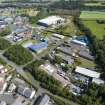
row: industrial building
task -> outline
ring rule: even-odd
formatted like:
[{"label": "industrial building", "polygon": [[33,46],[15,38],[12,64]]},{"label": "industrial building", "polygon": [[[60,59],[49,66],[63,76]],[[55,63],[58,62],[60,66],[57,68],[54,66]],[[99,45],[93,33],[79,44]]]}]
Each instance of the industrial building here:
[{"label": "industrial building", "polygon": [[96,85],[104,84],[105,82],[102,80],[97,78],[93,78],[92,81],[92,82],[98,84]]},{"label": "industrial building", "polygon": [[0,29],[4,29],[8,26],[6,22],[1,20],[0,21]]},{"label": "industrial building", "polygon": [[46,42],[42,42],[35,45],[32,45],[28,47],[31,51],[38,53],[42,52],[43,50],[47,49],[48,45],[48,43]]},{"label": "industrial building", "polygon": [[50,99],[50,98],[47,94],[43,94],[37,101],[34,105],[49,105]]},{"label": "industrial building", "polygon": [[14,38],[18,38],[16,37],[23,38],[31,38],[32,36],[32,29],[30,28],[19,28],[17,29],[13,32]]},{"label": "industrial building", "polygon": [[78,44],[82,46],[86,46],[90,43],[89,42],[87,37],[76,37],[74,38],[73,38],[71,42],[76,43],[74,44]]},{"label": "industrial building", "polygon": [[60,39],[64,39],[65,36],[58,34],[53,34],[52,36],[57,38]]},{"label": "industrial building", "polygon": [[58,54],[56,54],[56,56],[60,56],[63,60],[64,62],[70,65],[72,65],[74,62],[74,58],[71,56],[61,52]]},{"label": "industrial building", "polygon": [[52,25],[56,26],[54,25],[60,25],[58,24],[64,23],[65,19],[60,17],[61,16],[50,16],[44,19],[39,20],[38,23],[40,25],[45,27],[54,26]]},{"label": "industrial building", "polygon": [[19,94],[20,94],[26,97],[27,98],[32,99],[35,95],[35,90],[33,90],[27,87],[25,87],[21,85],[17,88],[19,89],[17,90]]},{"label": "industrial building", "polygon": [[99,73],[95,71],[84,68],[77,66],[75,72],[82,75],[92,78],[100,78],[100,73]]}]

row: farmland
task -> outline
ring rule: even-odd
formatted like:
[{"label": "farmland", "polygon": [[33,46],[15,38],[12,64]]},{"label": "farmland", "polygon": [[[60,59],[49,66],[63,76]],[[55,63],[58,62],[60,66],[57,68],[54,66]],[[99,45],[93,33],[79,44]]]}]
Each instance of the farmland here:
[{"label": "farmland", "polygon": [[93,3],[87,3],[83,4],[86,6],[93,7],[95,6],[100,7],[105,6],[105,4],[104,4],[100,2],[95,2]]},{"label": "farmland", "polygon": [[105,12],[101,12],[91,11],[82,11],[81,16],[80,14],[80,19],[83,20],[97,20],[95,19],[105,20]]},{"label": "farmland", "polygon": [[80,16],[80,18],[84,25],[92,31],[92,34],[96,36],[96,38],[100,39],[104,38],[102,37],[105,36],[104,32],[105,34],[105,23],[101,24],[96,21],[99,20],[105,20],[105,13],[103,12],[90,12],[86,11],[88,12],[84,11],[83,11]]},{"label": "farmland", "polygon": [[105,24],[99,24],[94,20],[95,21],[91,20],[93,21],[88,20],[90,21],[82,21],[87,28],[91,28],[90,29],[95,36],[99,39],[102,39],[103,36],[105,36]]}]

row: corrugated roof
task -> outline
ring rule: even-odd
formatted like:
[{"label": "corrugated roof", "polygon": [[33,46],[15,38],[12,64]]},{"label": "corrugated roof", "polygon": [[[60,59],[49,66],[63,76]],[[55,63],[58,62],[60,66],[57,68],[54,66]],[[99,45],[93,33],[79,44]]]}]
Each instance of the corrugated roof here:
[{"label": "corrugated roof", "polygon": [[33,51],[37,51],[35,52],[39,51],[44,48],[48,46],[48,43],[46,42],[41,42],[41,43],[34,45],[29,46],[29,50],[30,49]]},{"label": "corrugated roof", "polygon": [[50,97],[48,95],[44,94],[36,105],[47,105],[50,100]]},{"label": "corrugated roof", "polygon": [[18,93],[26,97],[26,98],[30,98],[32,93],[33,93],[33,90],[32,90],[21,85],[18,87]]},{"label": "corrugated roof", "polygon": [[39,20],[38,22],[43,23],[49,25],[56,24],[57,21],[62,20],[64,21],[64,19],[58,16],[50,16],[44,19]]},{"label": "corrugated roof", "polygon": [[79,67],[77,65],[75,72],[76,72],[83,75],[94,78],[99,78],[100,77],[100,73],[99,73],[95,71],[90,70],[85,68]]}]

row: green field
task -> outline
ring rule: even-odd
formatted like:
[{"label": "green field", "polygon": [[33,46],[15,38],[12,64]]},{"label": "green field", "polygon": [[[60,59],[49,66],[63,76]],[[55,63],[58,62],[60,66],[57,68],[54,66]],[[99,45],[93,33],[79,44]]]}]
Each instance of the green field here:
[{"label": "green field", "polygon": [[104,35],[105,37],[105,24],[100,24],[98,23],[94,20],[86,20],[88,21],[84,20],[81,22],[85,23],[83,24],[93,32],[91,33],[97,37],[95,38],[102,39],[103,37]]},{"label": "green field", "polygon": [[79,58],[81,62],[81,64],[79,66],[86,68],[95,68],[95,66],[96,66],[94,62],[80,57]]},{"label": "green field", "polygon": [[95,19],[105,20],[105,12],[91,11],[82,11],[80,15],[80,19],[85,20],[97,20]]},{"label": "green field", "polygon": [[104,38],[102,37],[105,36],[105,24],[101,24],[97,23],[96,19],[97,20],[105,20],[105,12],[91,11],[82,11],[81,16],[80,14],[80,18],[84,25],[91,30],[92,34],[96,36],[96,38],[100,39]]},{"label": "green field", "polygon": [[100,6],[102,7],[103,6],[105,6],[105,5],[100,2],[95,2],[97,3],[86,3],[83,5],[91,7],[95,6],[99,7],[97,6],[101,7]]}]

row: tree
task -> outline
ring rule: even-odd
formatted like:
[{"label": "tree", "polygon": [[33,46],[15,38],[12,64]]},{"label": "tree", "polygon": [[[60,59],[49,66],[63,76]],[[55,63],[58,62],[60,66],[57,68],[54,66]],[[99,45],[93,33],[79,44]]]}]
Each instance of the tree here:
[{"label": "tree", "polygon": [[75,58],[75,61],[76,65],[81,65],[82,62],[81,62],[80,58]]},{"label": "tree", "polygon": [[20,45],[15,45],[13,46],[6,51],[5,51],[3,55],[9,59],[10,60],[14,62],[19,65],[25,65],[23,64],[27,63],[33,59],[33,55],[30,53],[32,52],[30,52],[26,49],[24,48]]},{"label": "tree", "polygon": [[70,66],[66,64],[66,65],[61,68],[66,72],[68,71],[70,67],[68,67]]},{"label": "tree", "polygon": [[55,56],[55,61],[57,64],[61,64],[63,61],[61,57],[57,56]]},{"label": "tree", "polygon": [[0,38],[0,50],[4,50],[12,45],[11,44],[9,41],[8,41],[2,38]]},{"label": "tree", "polygon": [[7,28],[0,31],[0,36],[3,36],[1,37],[6,36],[12,33],[11,32],[11,31],[9,27],[7,27]]}]

